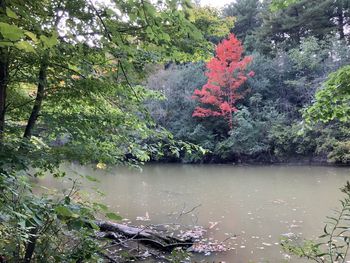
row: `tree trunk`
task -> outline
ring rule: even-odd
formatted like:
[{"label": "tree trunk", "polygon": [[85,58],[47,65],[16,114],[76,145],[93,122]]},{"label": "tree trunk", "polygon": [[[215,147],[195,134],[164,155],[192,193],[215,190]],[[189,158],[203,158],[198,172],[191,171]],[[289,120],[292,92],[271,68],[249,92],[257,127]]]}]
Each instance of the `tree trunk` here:
[{"label": "tree trunk", "polygon": [[5,123],[6,103],[6,97],[8,81],[9,63],[8,54],[9,56],[8,51],[6,47],[4,48],[0,48],[0,142],[1,142],[4,135]]},{"label": "tree trunk", "polygon": [[32,135],[32,131],[36,123],[36,121],[40,112],[44,96],[45,91],[47,86],[47,80],[48,58],[48,53],[46,52],[43,56],[41,62],[39,74],[38,84],[36,97],[32,111],[27,123],[27,125],[24,133],[24,137],[30,139]]},{"label": "tree trunk", "polygon": [[32,257],[34,253],[36,244],[37,236],[36,237],[37,232],[37,228],[33,228],[30,232],[30,236],[26,246],[25,256],[23,262],[26,263],[30,263],[32,259]]},{"label": "tree trunk", "polygon": [[159,250],[164,251],[172,251],[174,248],[181,247],[187,248],[192,246],[194,242],[191,238],[184,240],[176,238],[171,236],[163,235],[153,230],[137,227],[131,226],[105,221],[97,221],[96,223],[99,227],[101,232],[105,233],[104,237],[107,238],[116,240],[121,243],[123,242],[122,240],[126,241],[131,240],[138,241],[144,244]]},{"label": "tree trunk", "polygon": [[[9,65],[9,52],[7,47],[4,47],[0,48],[0,144],[4,135],[5,124],[6,102],[6,97],[8,81]],[[6,13],[6,9],[5,2],[4,0],[0,0],[0,15],[4,15]],[[1,41],[1,36],[0,39]]]}]

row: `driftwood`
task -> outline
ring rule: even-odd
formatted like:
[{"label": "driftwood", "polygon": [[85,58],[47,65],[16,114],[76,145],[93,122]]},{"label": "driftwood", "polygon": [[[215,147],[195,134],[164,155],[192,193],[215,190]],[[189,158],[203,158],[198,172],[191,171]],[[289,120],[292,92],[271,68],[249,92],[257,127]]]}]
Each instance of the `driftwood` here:
[{"label": "driftwood", "polygon": [[131,241],[136,241],[161,251],[165,251],[169,252],[178,247],[185,248],[189,248],[194,244],[194,240],[191,238],[185,240],[170,236],[152,229],[125,225],[107,221],[99,221],[95,223],[99,226],[104,238],[108,238],[117,241],[121,245],[126,242]]}]

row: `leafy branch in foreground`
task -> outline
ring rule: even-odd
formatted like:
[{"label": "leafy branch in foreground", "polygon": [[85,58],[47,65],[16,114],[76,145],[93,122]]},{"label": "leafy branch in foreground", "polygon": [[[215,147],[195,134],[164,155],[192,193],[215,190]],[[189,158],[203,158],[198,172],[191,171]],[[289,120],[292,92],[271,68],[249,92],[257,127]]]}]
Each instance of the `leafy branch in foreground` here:
[{"label": "leafy branch in foreground", "polygon": [[282,248],[288,253],[317,262],[324,263],[329,263],[339,262],[343,263],[347,261],[350,244],[350,224],[349,226],[350,218],[350,183],[349,182],[340,190],[346,195],[341,201],[340,199],[341,205],[340,210],[333,210],[335,211],[334,215],[327,217],[327,222],[324,228],[324,234],[320,236],[318,241],[305,240],[300,243],[297,238],[286,238],[282,240]]},{"label": "leafy branch in foreground", "polygon": [[314,103],[305,111],[304,116],[307,122],[314,122],[321,121],[325,123],[332,121],[336,119],[344,123],[349,121],[350,111],[350,83],[349,79],[350,75],[350,66],[345,66],[330,75],[323,88],[316,92],[316,99]]}]

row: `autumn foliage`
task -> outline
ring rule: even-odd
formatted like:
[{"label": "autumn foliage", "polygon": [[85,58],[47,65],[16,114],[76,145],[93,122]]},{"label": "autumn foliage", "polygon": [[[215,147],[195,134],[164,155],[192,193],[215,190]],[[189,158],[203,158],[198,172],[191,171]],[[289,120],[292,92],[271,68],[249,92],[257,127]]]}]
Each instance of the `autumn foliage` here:
[{"label": "autumn foliage", "polygon": [[239,87],[246,82],[248,78],[253,76],[255,72],[246,73],[247,66],[252,61],[252,57],[248,56],[242,58],[243,48],[240,41],[236,38],[234,34],[230,34],[228,38],[219,43],[216,48],[216,55],[206,64],[207,70],[206,75],[208,79],[207,83],[203,86],[201,90],[196,89],[192,97],[203,105],[196,107],[193,113],[193,117],[199,117],[220,116],[227,119],[230,129],[232,129],[232,113],[237,111],[236,105],[236,101],[242,98],[243,94],[238,91]]}]

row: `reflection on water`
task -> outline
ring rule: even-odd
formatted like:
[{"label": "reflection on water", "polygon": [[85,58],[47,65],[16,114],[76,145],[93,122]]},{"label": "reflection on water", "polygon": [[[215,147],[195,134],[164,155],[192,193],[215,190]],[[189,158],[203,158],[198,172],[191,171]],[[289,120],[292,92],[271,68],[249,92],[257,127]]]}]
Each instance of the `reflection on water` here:
[{"label": "reflection on water", "polygon": [[[227,165],[146,165],[142,172],[119,167],[103,171],[81,166],[71,165],[65,168],[69,176],[77,173],[93,176],[101,181],[96,186],[107,195],[102,199],[116,212],[129,219],[134,224],[141,223],[135,219],[149,219],[153,223],[168,223],[177,219],[179,211],[187,211],[196,206],[201,205],[181,220],[185,220],[189,223],[195,223],[207,227],[212,226],[208,235],[218,240],[225,240],[229,235],[236,234],[237,238],[230,241],[234,249],[222,254],[199,258],[198,261],[208,262],[219,261],[240,263],[253,262],[283,262],[284,256],[278,243],[283,234],[294,233],[306,238],[312,238],[322,234],[325,216],[330,214],[330,209],[338,206],[338,201],[341,196],[339,189],[350,179],[350,168],[344,168],[296,166],[269,166],[239,167]],[[46,186],[60,188],[62,184],[50,178],[44,178],[41,183]],[[83,182],[84,188],[92,188],[92,182]],[[290,262],[301,262],[295,258]]]}]

